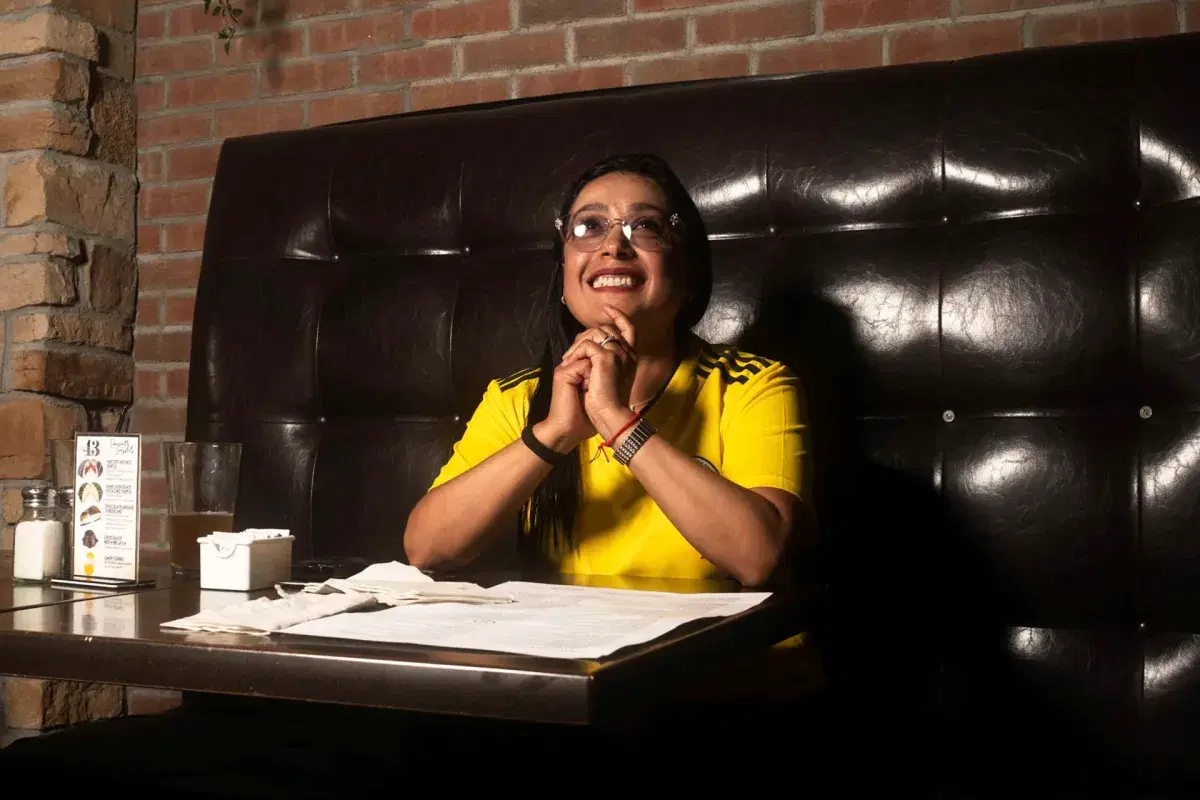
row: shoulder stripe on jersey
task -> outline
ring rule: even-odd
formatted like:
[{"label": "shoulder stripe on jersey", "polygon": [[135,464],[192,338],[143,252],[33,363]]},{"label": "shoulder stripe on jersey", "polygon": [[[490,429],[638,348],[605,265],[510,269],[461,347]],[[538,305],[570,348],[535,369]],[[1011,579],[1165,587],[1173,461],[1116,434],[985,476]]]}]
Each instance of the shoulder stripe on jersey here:
[{"label": "shoulder stripe on jersey", "polygon": [[499,388],[505,391],[514,387],[527,380],[537,377],[540,371],[540,366],[523,370],[498,381]]},{"label": "shoulder stripe on jersey", "polygon": [[730,354],[726,353],[718,358],[706,358],[702,356],[699,360],[700,366],[711,369],[719,364],[726,370],[733,372],[746,372],[752,375],[758,374],[763,368],[752,362],[740,360]]}]

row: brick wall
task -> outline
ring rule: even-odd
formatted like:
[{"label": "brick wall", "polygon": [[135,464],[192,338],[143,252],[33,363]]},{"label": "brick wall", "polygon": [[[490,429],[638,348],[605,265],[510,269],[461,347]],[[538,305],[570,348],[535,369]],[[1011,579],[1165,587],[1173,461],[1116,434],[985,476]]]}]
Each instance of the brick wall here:
[{"label": "brick wall", "polygon": [[[138,206],[139,295],[136,325],[135,428],[156,441],[183,433],[190,331],[206,208],[220,142],[226,137],[467,103],[663,81],[840,69],[933,60],[1075,42],[1159,35],[1200,29],[1200,0],[786,0],[444,0],[402,3],[395,0],[244,0],[243,26],[227,55],[214,35],[220,21],[204,15],[201,0],[158,2],[140,0],[138,22],[137,89],[139,111],[138,170],[142,185]],[[164,489],[158,449],[148,445],[144,487],[149,508],[142,526],[147,542],[161,529]]]},{"label": "brick wall", "polygon": [[[46,440],[69,437],[80,428],[111,430],[132,398],[134,366],[131,354],[136,296],[135,231],[136,100],[133,85],[136,15],[133,3],[116,0],[0,0],[0,297],[0,550],[12,547],[12,525],[21,515],[20,487],[51,478]],[[0,747],[16,735],[9,728],[36,730],[123,713],[125,689],[85,683],[0,678]]]}]

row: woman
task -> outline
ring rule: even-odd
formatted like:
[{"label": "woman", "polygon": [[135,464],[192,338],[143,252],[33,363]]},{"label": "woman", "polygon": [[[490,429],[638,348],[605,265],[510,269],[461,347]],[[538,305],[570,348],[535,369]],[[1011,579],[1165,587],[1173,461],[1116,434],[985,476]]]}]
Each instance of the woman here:
[{"label": "woman", "polygon": [[690,333],[707,305],[711,280],[710,254],[703,221],[683,186],[664,161],[650,155],[618,155],[591,167],[569,190],[556,220],[558,265],[553,280],[562,304],[550,317],[548,342],[540,366],[491,383],[445,467],[410,516],[403,540],[410,563],[427,569],[465,565],[495,544],[516,517],[521,521],[521,543],[567,573],[688,578],[732,577],[749,586],[776,577],[790,547],[814,534],[803,499],[804,430],[798,381],[783,365],[730,348],[709,346]]}]

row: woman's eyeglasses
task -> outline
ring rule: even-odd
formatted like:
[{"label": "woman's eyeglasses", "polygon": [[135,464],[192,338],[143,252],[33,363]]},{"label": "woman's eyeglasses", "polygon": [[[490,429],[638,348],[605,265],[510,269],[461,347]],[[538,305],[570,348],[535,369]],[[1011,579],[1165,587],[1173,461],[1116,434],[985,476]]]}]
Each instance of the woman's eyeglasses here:
[{"label": "woman's eyeglasses", "polygon": [[677,241],[682,225],[679,215],[645,211],[635,212],[622,219],[608,218],[601,212],[583,211],[555,219],[555,226],[563,238],[564,243],[582,251],[588,252],[597,250],[607,238],[615,222],[626,239],[636,248],[648,251],[669,251]]}]

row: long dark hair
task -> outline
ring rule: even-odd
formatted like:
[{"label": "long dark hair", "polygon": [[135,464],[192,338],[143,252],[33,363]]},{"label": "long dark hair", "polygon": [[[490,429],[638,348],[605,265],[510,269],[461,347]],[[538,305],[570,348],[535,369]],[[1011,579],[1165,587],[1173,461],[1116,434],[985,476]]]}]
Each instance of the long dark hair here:
[{"label": "long dark hair", "polygon": [[[682,238],[678,250],[686,269],[686,298],[676,318],[675,339],[677,346],[683,342],[691,328],[699,322],[709,302],[712,280],[711,254],[705,227],[699,212],[683,184],[662,158],[648,154],[620,154],[608,157],[585,171],[565,193],[558,211],[560,218],[567,215],[580,192],[592,181],[611,173],[634,174],[653,181],[666,196],[669,212],[679,214],[682,225]],[[536,489],[522,514],[526,535],[521,537],[521,550],[534,559],[565,546],[573,547],[581,493],[581,470],[578,456],[561,461]],[[547,341],[539,367],[537,387],[531,400],[528,421],[530,425],[545,419],[550,407],[553,371],[582,328],[565,305],[559,302],[563,292],[563,241],[555,236],[554,252],[557,265],[553,273],[547,304]]]}]

